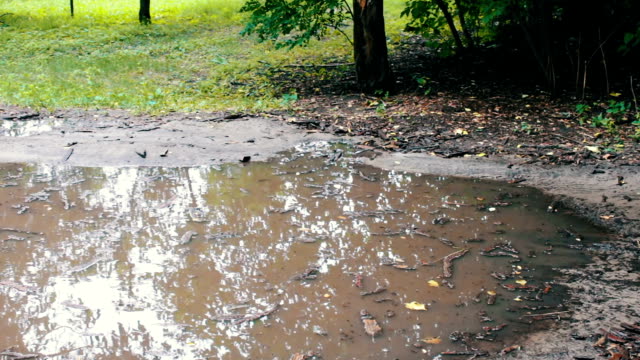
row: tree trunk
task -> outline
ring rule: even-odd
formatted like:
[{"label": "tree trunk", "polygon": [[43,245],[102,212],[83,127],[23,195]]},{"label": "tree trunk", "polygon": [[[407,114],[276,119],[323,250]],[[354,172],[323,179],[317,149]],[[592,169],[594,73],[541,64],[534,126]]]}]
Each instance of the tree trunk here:
[{"label": "tree trunk", "polygon": [[470,48],[474,48],[475,44],[472,36],[466,23],[466,16],[467,10],[460,0],[455,0],[455,4],[458,10],[458,16],[461,28],[467,42],[467,46]]},{"label": "tree trunk", "polygon": [[442,0],[434,0],[435,2],[442,12],[453,36],[457,47],[459,51],[464,50],[464,46],[462,42],[459,34],[455,25],[453,17],[449,11],[446,3]]},{"label": "tree trunk", "polygon": [[365,92],[386,91],[393,91],[393,86],[395,81],[389,64],[383,12],[383,0],[353,0],[354,34],[354,52],[357,80],[361,90]]},{"label": "tree trunk", "polygon": [[150,0],[140,0],[139,21],[142,24],[146,25],[151,24],[150,5]]},{"label": "tree trunk", "polygon": [[74,17],[74,0],[70,0],[70,11],[71,17]]}]

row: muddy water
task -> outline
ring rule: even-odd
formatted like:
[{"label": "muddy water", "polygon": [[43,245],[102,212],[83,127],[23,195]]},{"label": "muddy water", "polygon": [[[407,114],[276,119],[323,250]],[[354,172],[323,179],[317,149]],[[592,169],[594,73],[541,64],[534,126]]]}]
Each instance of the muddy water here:
[{"label": "muddy water", "polygon": [[[323,143],[303,146],[273,162],[194,168],[72,168],[29,165],[1,165],[0,170],[0,325],[0,349],[47,355],[55,359],[290,359],[294,354],[312,351],[328,359],[428,359],[444,351],[464,351],[466,345],[448,339],[453,332],[468,332],[465,342],[478,349],[495,352],[516,342],[517,336],[550,321],[536,321],[535,314],[564,313],[563,289],[553,283],[554,267],[585,264],[584,243],[605,240],[604,234],[567,214],[546,212],[550,201],[536,191],[511,185],[388,172],[361,166]],[[359,314],[365,308],[383,329],[375,338],[366,334]],[[443,257],[467,248],[466,255],[451,261],[452,277],[444,278]],[[427,311],[411,310],[404,305],[413,302],[425,305]],[[488,305],[490,291],[497,293],[495,304]],[[422,339],[440,338],[440,344],[429,344]],[[507,324],[499,332],[482,329]]]}]

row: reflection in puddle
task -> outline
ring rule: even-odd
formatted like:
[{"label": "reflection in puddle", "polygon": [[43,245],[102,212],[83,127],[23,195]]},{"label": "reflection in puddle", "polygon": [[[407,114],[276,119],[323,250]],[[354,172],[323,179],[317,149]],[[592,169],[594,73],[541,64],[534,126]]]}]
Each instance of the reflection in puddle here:
[{"label": "reflection in puddle", "polygon": [[328,359],[405,359],[433,357],[444,351],[468,351],[473,348],[494,353],[513,344],[514,335],[539,324],[536,314],[563,313],[562,290],[554,284],[552,266],[575,266],[587,261],[580,249],[585,241],[604,241],[603,234],[565,214],[545,212],[549,201],[536,191],[509,185],[382,171],[358,165],[324,143],[303,146],[274,162],[191,168],[81,168],[16,165],[0,166],[0,211],[3,221],[0,231],[0,350],[12,347],[16,351],[94,359],[217,358],[290,359],[294,354],[312,351]]},{"label": "reflection in puddle", "polygon": [[60,127],[65,122],[61,119],[45,119],[43,120],[32,120],[24,121],[4,120],[0,120],[0,136],[9,136],[13,137],[28,136],[51,131]]}]

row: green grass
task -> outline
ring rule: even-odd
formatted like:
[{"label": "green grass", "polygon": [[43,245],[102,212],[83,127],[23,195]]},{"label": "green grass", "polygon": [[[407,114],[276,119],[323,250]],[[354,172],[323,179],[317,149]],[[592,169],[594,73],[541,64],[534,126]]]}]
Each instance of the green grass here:
[{"label": "green grass", "polygon": [[[41,108],[120,108],[143,112],[214,110],[257,110],[284,106],[290,89],[284,89],[269,79],[269,70],[280,65],[308,62],[317,63],[340,60],[350,61],[352,49],[343,37],[336,33],[321,42],[313,42],[307,47],[291,50],[275,50],[269,43],[259,44],[252,38],[244,38],[239,35],[246,15],[238,13],[243,0],[228,0],[152,1],[153,26],[142,26],[137,23],[137,1],[76,0],[75,18],[69,16],[68,1],[22,0],[0,0],[0,14],[11,13],[1,18],[4,23],[0,28],[0,102]],[[398,18],[403,1],[393,0],[387,3],[387,23],[391,37],[398,34],[403,24]]]}]

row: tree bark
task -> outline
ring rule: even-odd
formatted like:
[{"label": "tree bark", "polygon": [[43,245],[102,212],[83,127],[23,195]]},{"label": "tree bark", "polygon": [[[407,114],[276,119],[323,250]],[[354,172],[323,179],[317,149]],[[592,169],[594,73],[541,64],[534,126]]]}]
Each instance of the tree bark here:
[{"label": "tree bark", "polygon": [[389,64],[383,12],[383,0],[353,0],[354,34],[354,52],[357,80],[361,90],[365,92],[386,91],[392,91],[395,80]]},{"label": "tree bark", "polygon": [[458,16],[461,28],[467,42],[467,46],[470,48],[474,48],[475,44],[466,22],[466,15],[467,11],[466,7],[462,4],[461,0],[455,0],[455,4],[458,10]]},{"label": "tree bark", "polygon": [[457,47],[460,51],[464,50],[464,46],[462,42],[454,21],[453,17],[449,11],[446,3],[442,0],[434,0],[436,4],[442,12],[453,36]]},{"label": "tree bark", "polygon": [[140,0],[139,21],[142,24],[146,25],[151,24],[150,5],[150,0]]}]

